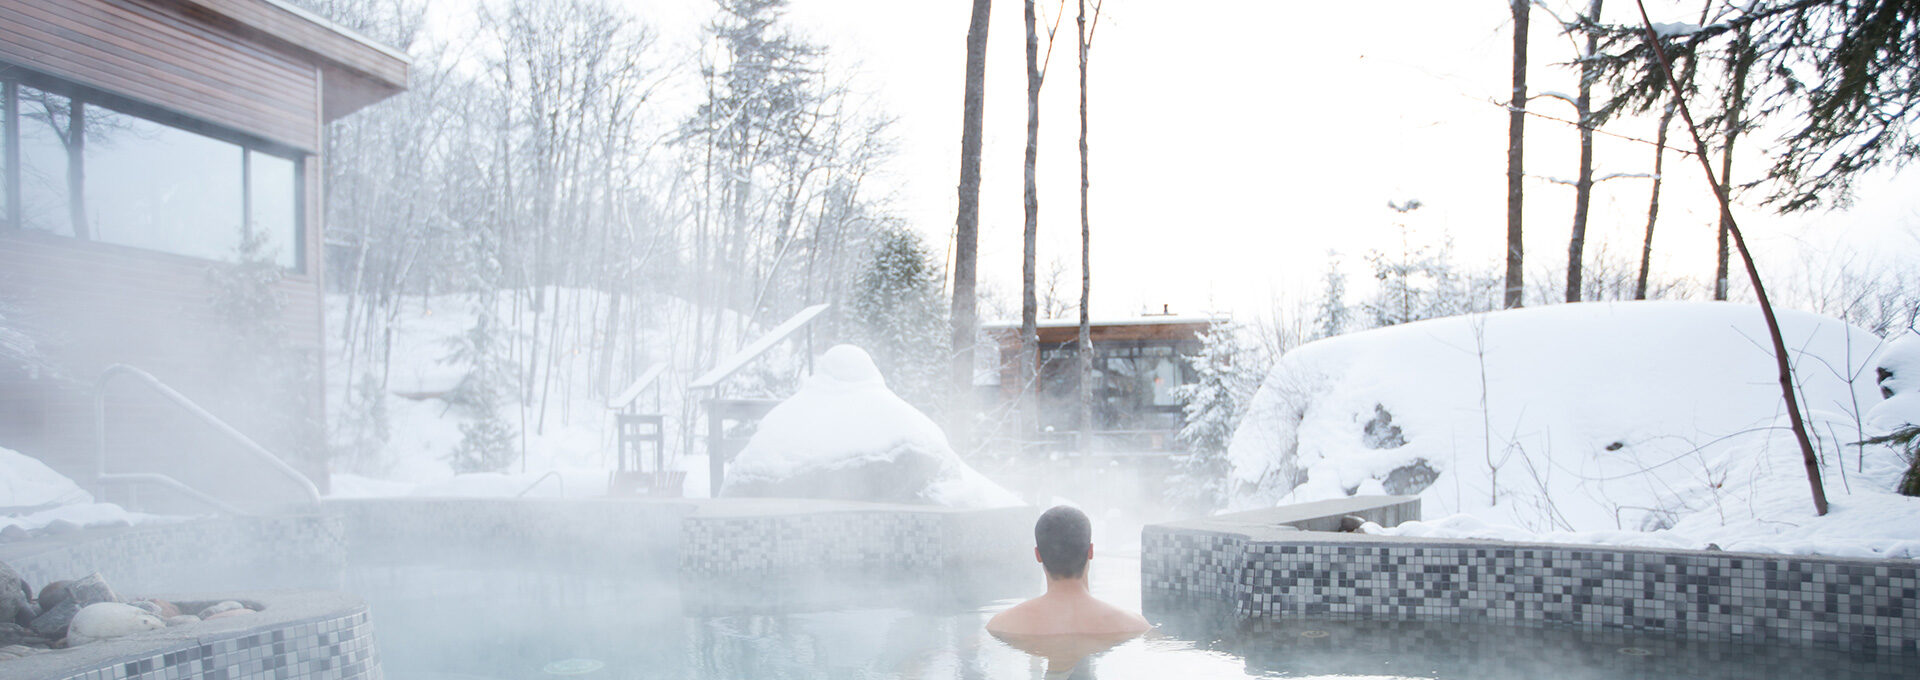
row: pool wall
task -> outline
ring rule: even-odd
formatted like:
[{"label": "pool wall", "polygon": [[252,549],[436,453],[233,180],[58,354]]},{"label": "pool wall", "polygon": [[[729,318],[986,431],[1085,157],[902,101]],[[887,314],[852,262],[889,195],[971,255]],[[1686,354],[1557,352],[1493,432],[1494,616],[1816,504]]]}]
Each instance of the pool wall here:
[{"label": "pool wall", "polygon": [[376,680],[383,678],[374,645],[367,606],[355,596],[325,592],[247,592],[205,596],[181,596],[176,601],[238,599],[263,607],[252,615],[210,621],[96,642],[69,650],[43,653],[5,662],[0,668],[8,678],[67,680]]},{"label": "pool wall", "polygon": [[344,563],[345,527],[340,518],[326,513],[263,517],[208,518],[178,522],[151,523],[133,527],[87,529],[0,545],[0,559],[32,584],[77,578],[99,571],[122,596],[157,589],[179,589],[176,578],[183,570],[226,572],[337,568]]},{"label": "pool wall", "polygon": [[1456,621],[1645,630],[1710,640],[1813,643],[1866,651],[1920,651],[1920,563],[1907,560],[1868,560],[1801,556],[1407,538],[1345,533],[1306,532],[1261,521],[1257,511],[1146,527],[1142,536],[1142,588],[1148,606],[1198,598],[1229,603],[1240,617],[1265,621],[1301,617]]}]

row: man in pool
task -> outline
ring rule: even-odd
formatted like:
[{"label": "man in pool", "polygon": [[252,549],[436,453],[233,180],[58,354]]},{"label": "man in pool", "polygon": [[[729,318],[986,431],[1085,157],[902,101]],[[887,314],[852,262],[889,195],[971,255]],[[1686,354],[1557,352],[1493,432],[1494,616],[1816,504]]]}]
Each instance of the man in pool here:
[{"label": "man in pool", "polygon": [[1140,615],[1098,600],[1089,592],[1088,565],[1093,556],[1090,521],[1084,513],[1072,507],[1056,506],[1040,516],[1035,528],[1035,554],[1047,577],[1046,592],[1040,596],[1019,604],[992,617],[986,625],[988,631],[998,636],[1070,635],[1131,637],[1149,630],[1150,624]]}]

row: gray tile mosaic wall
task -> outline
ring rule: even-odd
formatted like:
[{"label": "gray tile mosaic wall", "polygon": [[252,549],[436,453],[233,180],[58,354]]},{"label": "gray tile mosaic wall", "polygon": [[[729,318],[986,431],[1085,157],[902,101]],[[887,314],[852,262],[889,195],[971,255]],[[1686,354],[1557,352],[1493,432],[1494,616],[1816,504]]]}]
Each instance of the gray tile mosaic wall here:
[{"label": "gray tile mosaic wall", "polygon": [[1153,527],[1142,532],[1142,584],[1147,598],[1211,599],[1232,604],[1239,617],[1269,620],[1296,617],[1471,621],[1658,631],[1691,638],[1763,642],[1782,641],[1838,646],[1857,650],[1920,651],[1920,563],[1903,560],[1871,560],[1617,548],[1505,544],[1310,533],[1253,540],[1242,532]]},{"label": "gray tile mosaic wall", "polygon": [[117,660],[99,668],[64,676],[65,680],[379,680],[384,677],[378,662],[367,611],[363,608],[346,616],[279,627],[250,629],[231,636],[193,639],[132,658]]},{"label": "gray tile mosaic wall", "polygon": [[751,515],[690,516],[682,527],[680,569],[684,574],[707,575],[822,567],[900,568],[911,569],[944,568],[1011,557],[999,554],[1027,544],[1034,511],[1028,508],[964,511],[896,506],[880,510],[797,512]]},{"label": "gray tile mosaic wall", "polygon": [[180,588],[180,584],[166,582],[182,568],[208,569],[217,566],[224,569],[297,565],[309,569],[341,566],[345,557],[343,524],[338,517],[317,515],[238,517],[149,524],[129,528],[95,529],[0,546],[0,561],[11,566],[32,585],[74,578],[98,571],[121,593]]}]

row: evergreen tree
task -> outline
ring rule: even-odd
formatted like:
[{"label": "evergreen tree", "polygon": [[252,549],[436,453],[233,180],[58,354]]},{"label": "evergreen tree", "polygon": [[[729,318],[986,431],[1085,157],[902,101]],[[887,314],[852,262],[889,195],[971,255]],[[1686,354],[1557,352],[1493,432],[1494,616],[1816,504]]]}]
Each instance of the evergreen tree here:
[{"label": "evergreen tree", "polygon": [[940,407],[944,393],[948,331],[942,312],[941,276],[919,236],[899,227],[878,233],[869,261],[858,280],[851,303],[854,326],[852,334],[855,344],[867,350],[895,393],[925,412]]},{"label": "evergreen tree", "polygon": [[1201,352],[1185,357],[1197,375],[1197,381],[1176,388],[1175,393],[1183,405],[1185,424],[1177,436],[1186,450],[1177,460],[1177,471],[1168,487],[1168,500],[1203,512],[1221,507],[1227,499],[1229,464],[1226,455],[1232,436],[1272,362],[1245,341],[1243,326],[1232,322],[1214,323],[1203,335]]},{"label": "evergreen tree", "polygon": [[1345,275],[1341,271],[1337,252],[1329,251],[1329,263],[1325,278],[1324,295],[1319,307],[1319,314],[1314,339],[1330,337],[1344,333],[1349,324],[1351,314],[1345,302]]}]

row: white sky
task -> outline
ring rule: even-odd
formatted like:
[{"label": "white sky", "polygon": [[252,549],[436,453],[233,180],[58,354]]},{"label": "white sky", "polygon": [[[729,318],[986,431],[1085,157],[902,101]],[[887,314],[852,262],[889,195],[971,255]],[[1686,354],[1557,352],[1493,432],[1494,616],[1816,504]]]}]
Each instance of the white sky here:
[{"label": "white sky", "polygon": [[[1462,265],[1491,264],[1504,251],[1506,112],[1490,102],[1509,91],[1510,41],[1505,1],[1382,0],[1362,4],[1244,0],[1109,0],[1092,51],[1089,82],[1094,312],[1101,317],[1132,316],[1144,308],[1262,314],[1275,298],[1316,298],[1330,249],[1339,251],[1354,293],[1366,286],[1363,255],[1394,235],[1388,201],[1418,198],[1427,206],[1409,218],[1420,237],[1450,236]],[[790,22],[801,33],[831,49],[831,63],[849,73],[874,106],[895,116],[898,154],[887,177],[896,210],[944,252],[955,219],[965,35],[972,3],[965,0],[793,0]],[[1025,110],[1022,2],[1001,0],[994,5],[989,41],[979,274],[1002,308],[1018,314],[1022,212],[1020,196]],[[1920,255],[1920,171],[1865,182],[1854,211],[1779,218],[1753,206],[1735,210],[1768,271],[1807,263],[1809,244],[1851,246],[1886,256]],[[1076,67],[1069,4],[1043,91],[1040,158],[1040,270],[1056,259],[1067,267],[1061,285],[1077,298],[1078,236]],[[1711,275],[1716,211],[1694,160],[1671,154],[1655,246],[1655,273]],[[1637,263],[1649,181],[1623,178],[1598,185],[1593,202],[1587,262],[1605,250]],[[1533,178],[1526,193],[1528,269],[1565,263],[1573,189]],[[663,57],[681,59],[696,47],[712,6],[705,0],[621,0],[663,33]],[[1574,47],[1544,12],[1534,11],[1529,90],[1575,91]],[[1577,132],[1569,126],[1533,117],[1527,125],[1528,174],[1570,178],[1577,174]],[[1651,171],[1651,147],[1601,136],[1596,143],[1596,174]],[[1690,21],[1699,4],[1649,0],[1655,21]],[[1743,145],[1750,155],[1736,159],[1736,180],[1764,171],[1763,136]],[[1620,120],[1606,130],[1652,139],[1654,123]],[[1607,21],[1638,21],[1631,2],[1608,2]],[[1540,99],[1535,110],[1571,120],[1571,105]],[[1061,12],[1058,1],[1042,2],[1043,17]]]}]

